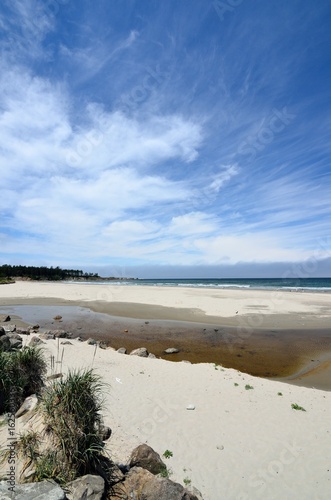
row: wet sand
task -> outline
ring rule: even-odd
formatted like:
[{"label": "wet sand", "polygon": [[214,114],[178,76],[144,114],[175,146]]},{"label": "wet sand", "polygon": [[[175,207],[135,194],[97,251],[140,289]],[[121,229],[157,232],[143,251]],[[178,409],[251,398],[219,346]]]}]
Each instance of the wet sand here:
[{"label": "wet sand", "polygon": [[[135,348],[144,346],[158,357],[174,361],[188,360],[194,363],[210,362],[257,376],[277,379],[295,384],[327,390],[331,390],[331,328],[326,328],[325,322],[321,321],[318,328],[307,328],[313,320],[308,314],[306,319],[301,314],[299,320],[288,315],[279,315],[275,318],[270,315],[263,317],[263,328],[252,326],[257,316],[222,318],[205,315],[198,311],[190,309],[180,309],[142,304],[123,303],[109,304],[100,301],[78,302],[55,299],[30,298],[26,299],[6,299],[1,301],[0,314],[10,314],[13,322],[19,326],[19,316],[25,323],[32,324],[38,323],[42,329],[62,329],[72,332],[74,337],[79,336],[85,340],[91,337],[97,340],[105,342],[113,348],[125,347],[128,352]],[[181,352],[168,356],[163,352],[170,347],[176,347]],[[284,328],[285,325],[295,325],[300,321],[305,327],[297,328]],[[62,321],[52,319],[57,315],[62,316]]]}]

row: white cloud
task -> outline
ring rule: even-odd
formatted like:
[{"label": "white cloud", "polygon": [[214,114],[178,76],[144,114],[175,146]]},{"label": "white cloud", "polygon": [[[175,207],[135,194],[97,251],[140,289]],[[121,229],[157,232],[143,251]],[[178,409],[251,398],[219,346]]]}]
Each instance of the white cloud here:
[{"label": "white cloud", "polygon": [[215,218],[207,214],[200,212],[192,212],[179,216],[173,217],[169,226],[168,230],[170,234],[182,237],[210,233],[217,231],[218,226]]},{"label": "white cloud", "polygon": [[222,166],[220,171],[219,173],[215,175],[214,179],[208,188],[212,191],[214,191],[219,192],[220,190],[224,185],[226,183],[234,176],[238,175],[239,171],[239,169],[237,165],[229,165],[225,166]]},{"label": "white cloud", "polygon": [[176,115],[146,118],[142,121],[127,117],[121,112],[106,113],[100,114],[100,110],[90,105],[88,111],[91,122],[85,129],[77,132],[72,138],[71,145],[66,154],[67,163],[75,168],[84,169],[91,167],[93,171],[125,164],[131,164],[149,167],[164,160],[178,158],[187,162],[193,161],[198,156],[198,149],[202,140],[200,127],[194,123]]}]

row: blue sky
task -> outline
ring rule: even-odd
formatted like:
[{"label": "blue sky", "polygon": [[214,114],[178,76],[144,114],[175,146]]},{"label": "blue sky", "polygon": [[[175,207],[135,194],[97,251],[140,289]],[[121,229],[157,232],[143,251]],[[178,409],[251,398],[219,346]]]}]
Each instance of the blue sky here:
[{"label": "blue sky", "polygon": [[78,0],[3,0],[0,7],[1,62],[0,81],[0,168],[1,178],[0,215],[0,263],[50,265],[100,270],[105,274],[145,276],[172,275],[278,275],[303,262],[306,275],[330,275],[331,240],[330,193],[331,2],[239,0],[210,1],[204,0]]}]

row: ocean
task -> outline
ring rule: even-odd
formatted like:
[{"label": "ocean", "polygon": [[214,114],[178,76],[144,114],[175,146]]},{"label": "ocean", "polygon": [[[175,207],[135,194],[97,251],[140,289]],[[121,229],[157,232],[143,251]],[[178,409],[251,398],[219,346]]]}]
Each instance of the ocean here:
[{"label": "ocean", "polygon": [[108,281],[89,281],[88,284],[108,284],[122,286],[150,286],[173,287],[206,288],[223,289],[230,288],[234,289],[238,288],[243,289],[263,289],[276,290],[283,289],[297,291],[331,292],[331,278],[226,278],[222,279],[208,278],[174,279],[168,278],[166,279],[141,279],[127,280],[123,279]]}]

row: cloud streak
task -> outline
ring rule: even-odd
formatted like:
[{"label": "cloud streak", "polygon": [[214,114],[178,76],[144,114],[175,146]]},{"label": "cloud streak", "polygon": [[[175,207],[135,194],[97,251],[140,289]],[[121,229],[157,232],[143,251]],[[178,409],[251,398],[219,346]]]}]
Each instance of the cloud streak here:
[{"label": "cloud streak", "polygon": [[325,242],[320,258],[330,256],[330,151],[329,90],[324,82],[330,74],[328,45],[330,38],[327,20],[331,10],[325,1],[313,10],[307,0],[287,5],[259,1],[252,7],[243,3],[221,21],[214,9],[199,0],[188,7],[173,1],[155,6],[132,1],[125,14],[116,1],[106,8],[102,2],[93,9],[87,0],[62,2],[53,11],[37,0],[13,0],[0,6],[1,46],[0,79],[0,167],[1,179],[0,218],[1,261],[11,263],[60,264],[93,267],[115,261],[119,266],[201,266],[216,265],[237,268],[239,263],[250,265],[301,261],[308,258]]}]

